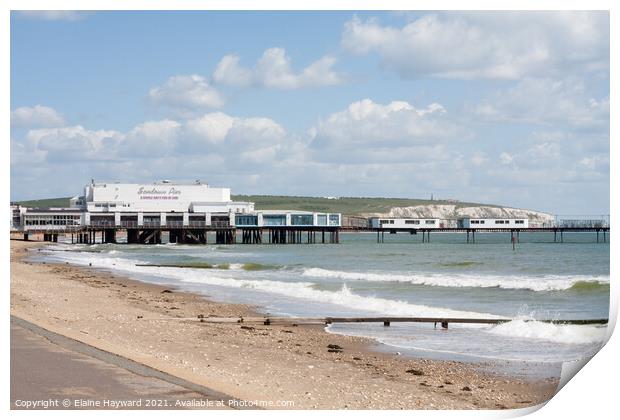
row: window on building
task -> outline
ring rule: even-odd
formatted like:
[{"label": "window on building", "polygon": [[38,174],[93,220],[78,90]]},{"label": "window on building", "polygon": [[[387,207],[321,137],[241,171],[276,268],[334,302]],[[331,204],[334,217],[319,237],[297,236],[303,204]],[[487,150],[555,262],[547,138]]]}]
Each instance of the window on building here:
[{"label": "window on building", "polygon": [[307,215],[291,215],[291,225],[313,225],[313,216],[314,215],[311,214]]},{"label": "window on building", "polygon": [[[340,219],[338,214],[330,214],[329,217],[329,225],[332,226],[338,226],[340,223]],[[393,224],[393,221],[392,222]]]},{"label": "window on building", "polygon": [[281,226],[286,225],[286,215],[264,215],[263,218],[263,224],[266,226]]},{"label": "window on building", "polygon": [[427,220],[426,219],[425,224],[429,225],[433,225],[437,222],[434,220]]},{"label": "window on building", "polygon": [[241,215],[237,215],[235,219],[235,224],[238,226],[256,226],[258,223],[258,217],[256,216]]}]

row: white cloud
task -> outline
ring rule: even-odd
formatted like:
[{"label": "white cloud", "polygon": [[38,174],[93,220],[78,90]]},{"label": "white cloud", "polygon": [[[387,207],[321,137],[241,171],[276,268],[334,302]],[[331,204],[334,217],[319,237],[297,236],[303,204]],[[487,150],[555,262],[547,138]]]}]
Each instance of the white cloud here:
[{"label": "white cloud", "polygon": [[295,89],[321,86],[336,85],[343,82],[343,76],[333,70],[336,59],[331,56],[325,56],[314,62],[296,74],[291,67],[291,60],[283,48],[271,48],[266,50],[258,61],[254,68],[250,69],[242,67],[239,63],[240,57],[234,54],[224,56],[218,64],[213,74],[213,79],[216,83],[242,87],[251,85],[281,89]]},{"label": "white cloud", "polygon": [[62,115],[55,110],[53,108],[41,105],[36,105],[33,107],[20,107],[11,112],[11,126],[17,128],[44,128],[59,127],[66,124]]},{"label": "white cloud", "polygon": [[152,103],[159,105],[166,105],[180,112],[193,112],[198,109],[213,108],[219,108],[225,103],[220,93],[212,86],[208,82],[204,77],[197,75],[179,75],[170,77],[163,85],[150,89],[148,97]]},{"label": "white cloud", "polygon": [[[185,124],[184,138],[179,143],[178,149],[180,153],[214,153],[233,157],[235,161],[240,155],[243,160],[254,162],[274,157],[276,152],[280,151],[284,144],[289,140],[283,127],[271,119],[260,117],[243,118],[230,116],[220,112],[207,114],[201,117],[189,120]],[[250,155],[255,157],[249,159]]]},{"label": "white cloud", "polygon": [[484,152],[476,152],[474,153],[473,153],[470,159],[470,160],[473,165],[478,167],[484,165],[489,160]]},{"label": "white cloud", "polygon": [[506,122],[515,122],[541,124],[560,123],[576,127],[595,126],[608,126],[610,105],[609,96],[597,99],[590,96],[582,81],[574,78],[569,78],[558,80],[544,78],[540,79],[527,78],[521,81],[511,88],[497,92],[474,109],[476,115],[492,120]]},{"label": "white cloud", "polygon": [[240,147],[260,144],[261,145],[279,141],[283,139],[286,133],[283,127],[271,119],[260,117],[254,117],[252,118],[236,118],[229,132],[229,137],[232,141],[240,143]]},{"label": "white cloud", "polygon": [[165,157],[182,156],[200,156],[203,161],[217,162],[228,161],[228,169],[238,166],[242,162],[252,164],[260,162],[269,163],[291,141],[283,127],[272,119],[261,117],[242,118],[230,116],[220,112],[214,112],[193,119],[148,121],[138,124],[126,132],[111,130],[89,130],[81,125],[28,130],[23,139],[11,139],[12,157],[16,163],[29,156],[41,162],[119,162],[140,160],[142,163]]},{"label": "white cloud", "polygon": [[457,133],[457,127],[447,118],[445,109],[439,104],[434,103],[419,109],[405,101],[394,101],[385,105],[376,103],[368,98],[351,104],[344,110],[330,115],[310,130],[312,138],[311,146],[316,152],[317,159],[334,159],[342,161],[349,159],[361,159],[371,161],[398,160],[404,159],[441,157],[442,147],[438,142]]},{"label": "white cloud", "polygon": [[235,119],[221,112],[207,114],[197,119],[188,120],[187,125],[187,130],[195,136],[211,143],[218,143],[224,141],[234,123]]},{"label": "white cloud", "polygon": [[79,125],[57,128],[50,128],[30,130],[26,135],[26,139],[34,150],[46,153],[47,160],[52,161],[69,161],[73,159],[96,160],[105,160],[111,158],[116,150],[116,147],[123,137],[121,133],[113,130],[89,130]]},{"label": "white cloud", "polygon": [[24,10],[20,11],[15,11],[18,15],[26,18],[33,19],[53,21],[77,21],[83,19],[91,13],[82,11],[59,10]]},{"label": "white cloud", "polygon": [[218,83],[226,85],[239,86],[248,86],[253,83],[254,75],[251,70],[244,68],[239,65],[240,57],[234,54],[223,56],[218,64],[213,74],[213,80]]},{"label": "white cloud", "polygon": [[511,164],[514,160],[514,156],[511,155],[511,154],[504,152],[502,152],[499,157],[500,161],[502,164],[507,165]]},{"label": "white cloud", "polygon": [[444,78],[469,79],[479,78],[502,79],[517,79],[530,75],[564,74],[574,69],[588,71],[609,69],[609,14],[605,12],[488,12],[424,14],[401,27],[381,25],[377,20],[371,19],[364,21],[356,17],[345,24],[341,44],[351,52],[358,54],[378,53],[385,66],[399,73],[402,77],[411,78],[429,76]]},{"label": "white cloud", "polygon": [[181,128],[181,124],[172,120],[167,119],[159,121],[148,121],[137,125],[124,136],[120,145],[121,149],[117,152],[121,155],[127,157],[144,157],[165,156],[174,151],[178,137]]}]

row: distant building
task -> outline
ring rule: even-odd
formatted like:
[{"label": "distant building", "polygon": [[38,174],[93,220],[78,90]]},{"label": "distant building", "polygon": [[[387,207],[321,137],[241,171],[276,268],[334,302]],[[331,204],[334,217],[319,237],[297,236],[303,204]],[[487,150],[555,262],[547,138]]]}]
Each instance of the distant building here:
[{"label": "distant building", "polygon": [[10,206],[10,231],[20,230],[24,229],[23,228],[23,217],[24,213],[29,209],[19,204],[11,203]]},{"label": "distant building", "polygon": [[341,215],[338,213],[322,213],[302,211],[284,210],[267,210],[263,211],[256,211],[251,214],[237,214],[235,220],[235,227],[262,227],[279,226],[302,227],[314,226],[327,227],[337,227],[341,226]]},{"label": "distant building", "polygon": [[426,229],[441,228],[445,227],[441,219],[435,218],[413,218],[391,217],[370,217],[370,228],[392,228],[396,229],[400,228],[417,229]]},{"label": "distant building", "polygon": [[605,219],[561,219],[558,224],[558,227],[567,228],[601,228],[609,226]]},{"label": "distant building", "polygon": [[529,228],[529,220],[526,218],[462,218],[458,220],[458,228],[493,228],[497,229],[508,228]]}]

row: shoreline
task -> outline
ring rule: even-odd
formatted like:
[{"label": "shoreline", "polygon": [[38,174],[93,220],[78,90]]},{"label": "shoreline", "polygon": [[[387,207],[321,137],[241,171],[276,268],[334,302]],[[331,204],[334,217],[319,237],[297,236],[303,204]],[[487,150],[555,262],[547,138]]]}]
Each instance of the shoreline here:
[{"label": "shoreline", "polygon": [[[527,380],[488,373],[477,363],[422,359],[395,355],[372,349],[379,343],[371,339],[329,333],[321,326],[240,326],[236,324],[210,324],[161,318],[208,316],[248,316],[260,314],[256,306],[209,301],[207,296],[180,291],[172,286],[164,286],[134,280],[101,270],[64,264],[37,263],[22,261],[30,248],[42,247],[42,243],[11,241],[11,313],[50,330],[178,376],[243,399],[295,401],[292,408],[463,409],[523,408],[547,401],[555,392],[559,378]],[[342,347],[342,352],[327,352],[329,343]]]}]

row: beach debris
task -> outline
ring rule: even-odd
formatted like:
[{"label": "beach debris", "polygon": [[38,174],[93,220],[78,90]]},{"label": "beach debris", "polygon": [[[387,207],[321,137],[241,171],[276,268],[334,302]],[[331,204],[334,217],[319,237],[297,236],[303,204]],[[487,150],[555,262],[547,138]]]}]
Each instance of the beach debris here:
[{"label": "beach debris", "polygon": [[293,331],[289,330],[281,330],[281,332],[286,333],[291,333],[292,335]]},{"label": "beach debris", "polygon": [[403,353],[399,352],[395,352],[396,355],[400,355]]},{"label": "beach debris", "polygon": [[409,373],[416,376],[424,376],[424,372],[421,370],[413,368],[414,369],[410,369],[406,370],[406,373]]},{"label": "beach debris", "polygon": [[144,317],[142,315],[138,315],[137,318],[137,319],[141,319]]},{"label": "beach debris", "polygon": [[250,330],[255,330],[255,327],[247,326],[243,325],[239,327],[241,328],[239,329]]},{"label": "beach debris", "polygon": [[343,351],[342,347],[338,345],[334,344],[328,344],[327,346],[329,354],[330,353],[342,353]]},{"label": "beach debris", "polygon": [[161,293],[173,293],[171,290],[165,289],[160,292]]},{"label": "beach debris", "polygon": [[466,386],[465,386],[460,390],[465,391],[472,391],[470,387]]},{"label": "beach debris", "polygon": [[451,385],[454,383],[452,382],[447,380],[443,382],[445,383],[443,384],[447,385]]},{"label": "beach debris", "polygon": [[204,314],[198,314],[197,317],[198,319],[202,319],[205,318]]},{"label": "beach debris", "polygon": [[358,361],[363,360],[359,357],[353,357],[353,360],[357,360]]}]

